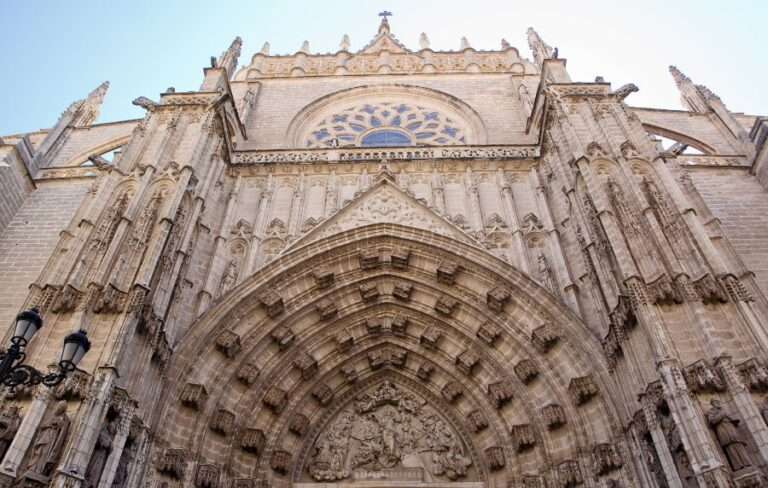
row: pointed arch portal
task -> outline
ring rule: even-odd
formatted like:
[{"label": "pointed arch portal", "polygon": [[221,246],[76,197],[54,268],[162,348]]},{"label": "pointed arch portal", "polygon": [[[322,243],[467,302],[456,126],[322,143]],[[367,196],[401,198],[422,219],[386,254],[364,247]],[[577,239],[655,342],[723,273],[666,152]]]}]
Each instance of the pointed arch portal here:
[{"label": "pointed arch portal", "polygon": [[[619,413],[611,402],[613,386],[598,341],[569,309],[531,278],[472,244],[427,231],[393,224],[374,224],[340,232],[296,247],[221,297],[190,329],[178,347],[169,374],[164,411],[158,413],[158,457],[182,455],[196,466],[181,473],[157,468],[155,477],[192,479],[210,470],[228,478],[290,483],[420,482],[430,485],[499,486],[502,480],[543,476],[567,479],[591,472],[595,449],[619,449]],[[628,479],[618,463],[603,471],[608,477]]]}]

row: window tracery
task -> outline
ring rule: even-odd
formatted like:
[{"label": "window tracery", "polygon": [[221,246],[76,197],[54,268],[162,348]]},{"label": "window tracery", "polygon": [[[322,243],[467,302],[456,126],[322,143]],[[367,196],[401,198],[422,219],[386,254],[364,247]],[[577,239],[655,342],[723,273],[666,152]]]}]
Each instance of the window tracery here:
[{"label": "window tracery", "polygon": [[329,147],[354,145],[375,147],[390,146],[427,145],[466,145],[466,137],[461,122],[438,110],[418,104],[382,101],[373,103],[361,103],[330,115],[317,124],[308,134],[306,140],[306,147]]}]

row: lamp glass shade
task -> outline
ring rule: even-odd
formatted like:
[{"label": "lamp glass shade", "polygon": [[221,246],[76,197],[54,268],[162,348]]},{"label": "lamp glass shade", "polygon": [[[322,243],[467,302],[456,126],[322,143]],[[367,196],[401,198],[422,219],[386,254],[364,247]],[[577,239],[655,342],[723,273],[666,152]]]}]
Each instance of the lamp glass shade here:
[{"label": "lamp glass shade", "polygon": [[14,333],[14,337],[23,339],[25,343],[29,342],[35,334],[42,326],[43,322],[37,310],[33,308],[17,315]]},{"label": "lamp glass shade", "polygon": [[64,345],[62,351],[60,362],[66,369],[74,369],[79,363],[90,348],[91,345],[88,339],[85,331],[81,330],[70,334],[64,339]]}]

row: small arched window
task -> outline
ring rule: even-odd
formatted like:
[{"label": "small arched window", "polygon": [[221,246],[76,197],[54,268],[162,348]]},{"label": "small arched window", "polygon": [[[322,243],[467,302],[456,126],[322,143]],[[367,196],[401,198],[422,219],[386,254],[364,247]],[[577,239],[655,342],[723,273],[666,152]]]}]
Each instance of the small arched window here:
[{"label": "small arched window", "polygon": [[381,129],[369,133],[362,137],[360,145],[367,147],[383,147],[406,146],[412,145],[412,142],[409,136],[400,131],[388,129]]}]

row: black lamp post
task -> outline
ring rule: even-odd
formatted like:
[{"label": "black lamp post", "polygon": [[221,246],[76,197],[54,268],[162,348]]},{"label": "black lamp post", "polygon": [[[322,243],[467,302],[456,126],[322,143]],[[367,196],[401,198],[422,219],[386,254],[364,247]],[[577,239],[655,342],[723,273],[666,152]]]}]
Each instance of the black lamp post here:
[{"label": "black lamp post", "polygon": [[14,333],[8,350],[0,353],[0,384],[9,387],[14,387],[22,385],[36,385],[42,383],[49,387],[57,385],[63,381],[69,373],[75,370],[77,365],[90,348],[90,342],[85,331],[81,330],[68,335],[64,340],[64,344],[58,366],[58,371],[43,374],[34,368],[23,364],[26,357],[24,349],[35,334],[44,324],[37,308],[33,308],[19,314],[16,318]]}]

